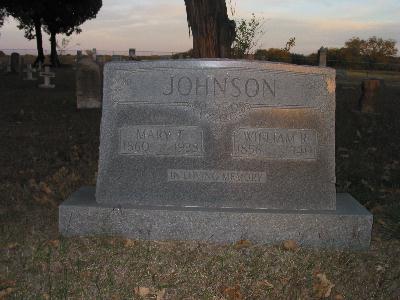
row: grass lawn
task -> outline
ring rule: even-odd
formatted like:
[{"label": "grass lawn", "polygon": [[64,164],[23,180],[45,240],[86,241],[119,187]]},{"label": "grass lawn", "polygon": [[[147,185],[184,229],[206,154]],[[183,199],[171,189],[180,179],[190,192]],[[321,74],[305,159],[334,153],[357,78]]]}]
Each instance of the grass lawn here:
[{"label": "grass lawn", "polygon": [[248,240],[225,246],[193,242],[154,242],[102,237],[92,238],[62,238],[57,231],[57,206],[71,193],[81,186],[95,184],[98,157],[100,110],[76,111],[74,73],[71,68],[61,68],[55,79],[56,88],[52,90],[39,89],[36,82],[24,81],[16,75],[0,74],[0,299],[240,299],[400,299],[400,85],[387,85],[381,90],[378,114],[366,115],[351,111],[360,96],[359,85],[337,85],[336,161],[337,191],[350,193],[374,214],[372,243],[369,251],[360,252],[297,248],[285,250],[282,246],[253,245]]}]

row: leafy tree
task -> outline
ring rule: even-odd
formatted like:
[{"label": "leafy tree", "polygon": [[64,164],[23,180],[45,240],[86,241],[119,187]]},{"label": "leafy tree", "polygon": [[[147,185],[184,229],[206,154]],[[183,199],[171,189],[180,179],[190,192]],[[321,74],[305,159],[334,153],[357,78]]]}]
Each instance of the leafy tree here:
[{"label": "leafy tree", "polygon": [[361,50],[363,55],[368,58],[371,63],[386,63],[389,57],[396,55],[398,51],[395,46],[397,42],[391,39],[387,40],[374,36],[369,38],[363,46]]},{"label": "leafy tree", "polygon": [[235,22],[228,18],[225,0],[185,0],[189,33],[191,32],[193,36],[193,57],[206,57],[210,58],[219,57],[230,57],[231,46],[235,38]]},{"label": "leafy tree", "polygon": [[29,39],[36,38],[37,46],[37,51],[38,55],[35,61],[34,65],[36,65],[39,61],[44,62],[44,55],[42,43],[42,34],[41,30],[42,22],[42,16],[46,9],[47,5],[50,0],[2,0],[0,5],[0,9],[7,11],[7,13],[16,19],[19,23],[18,28],[25,31],[25,37]]},{"label": "leafy tree", "polygon": [[59,49],[60,55],[64,55],[66,53],[68,45],[70,44],[71,40],[71,39],[64,37],[60,40],[62,41],[58,41],[56,42],[57,46],[57,49]]},{"label": "leafy tree", "polygon": [[46,32],[50,33],[51,51],[51,61],[54,66],[58,66],[59,62],[57,52],[56,34],[62,33],[68,36],[72,34],[81,32],[79,26],[87,20],[95,17],[102,5],[102,0],[34,0],[1,0],[0,8],[4,8],[9,14],[19,21],[18,28],[25,31],[25,37],[29,39],[36,38],[38,54],[35,64],[39,61],[44,62],[44,54],[42,44],[42,34],[41,30],[43,25]]},{"label": "leafy tree", "polygon": [[257,45],[259,41],[259,37],[263,35],[262,24],[262,20],[256,17],[254,12],[249,20],[241,19],[236,21],[236,35],[235,40],[233,46],[233,52],[234,56],[239,58],[243,58],[251,52]]},{"label": "leafy tree", "polygon": [[57,52],[57,45],[56,34],[64,34],[69,37],[73,33],[80,33],[81,29],[79,26],[89,19],[95,18],[102,5],[102,0],[52,0],[48,5],[46,13],[42,15],[45,31],[50,35],[51,53],[51,62],[53,66],[59,66],[60,64]]},{"label": "leafy tree", "polygon": [[286,44],[284,48],[278,49],[280,48],[269,48],[268,50],[264,49],[258,49],[255,53],[254,58],[258,60],[266,60],[280,62],[285,62],[289,63],[292,62],[292,54],[290,53],[291,47],[292,49],[295,45],[295,37],[291,37]]},{"label": "leafy tree", "polygon": [[259,49],[255,52],[254,57],[255,59],[260,60],[264,60],[280,62],[291,62],[291,54],[283,49],[275,48],[271,48],[267,49]]},{"label": "leafy tree", "polygon": [[295,45],[295,37],[291,37],[288,41],[285,46],[286,47],[282,49],[283,51],[290,52],[290,51]]},{"label": "leafy tree", "polygon": [[0,27],[2,27],[4,23],[4,19],[6,18],[7,14],[7,12],[5,8],[1,8],[0,6]]},{"label": "leafy tree", "polygon": [[387,63],[391,57],[397,54],[398,50],[396,47],[396,41],[391,39],[386,40],[373,36],[366,40],[362,39],[358,37],[354,37],[345,42],[345,47],[342,49],[344,58],[346,60],[358,63],[364,61],[370,64],[370,65],[378,63]]}]

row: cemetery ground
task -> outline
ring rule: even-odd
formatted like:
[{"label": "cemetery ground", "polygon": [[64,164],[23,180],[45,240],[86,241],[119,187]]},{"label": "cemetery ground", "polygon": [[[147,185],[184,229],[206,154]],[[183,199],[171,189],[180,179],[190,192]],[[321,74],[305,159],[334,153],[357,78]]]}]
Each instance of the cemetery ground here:
[{"label": "cemetery ground", "polygon": [[58,234],[58,205],[81,186],[95,184],[98,158],[100,110],[76,110],[74,72],[70,67],[58,69],[54,81],[56,88],[51,90],[37,88],[38,81],[24,81],[17,75],[0,75],[0,252],[0,298],[23,299],[269,299],[400,299],[400,75],[386,72],[368,75],[385,76],[385,84],[379,95],[379,106],[376,114],[363,114],[352,111],[360,96],[360,72],[349,73],[351,77],[337,84],[336,161],[337,191],[350,193],[375,215],[371,246],[368,251],[346,251],[302,248],[289,243],[274,246],[256,245],[244,240],[231,245],[217,245],[208,243],[140,241],[112,237],[65,238]]}]

